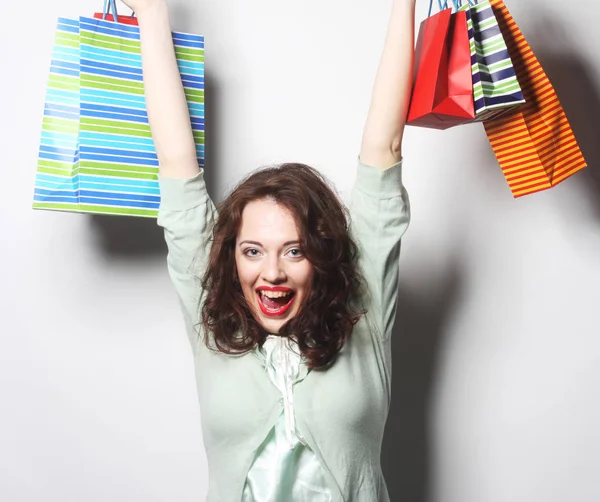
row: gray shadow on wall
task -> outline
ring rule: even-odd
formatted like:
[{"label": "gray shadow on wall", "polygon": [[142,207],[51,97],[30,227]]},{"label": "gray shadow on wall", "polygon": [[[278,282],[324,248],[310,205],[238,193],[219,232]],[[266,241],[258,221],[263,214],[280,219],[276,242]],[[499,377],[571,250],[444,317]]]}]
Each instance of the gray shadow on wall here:
[{"label": "gray shadow on wall", "polygon": [[[572,128],[588,166],[587,168],[575,174],[572,179],[584,193],[593,200],[597,219],[600,224],[600,91],[599,84],[595,82],[591,70],[594,62],[585,59],[573,50],[573,42],[568,39],[572,33],[565,32],[564,23],[542,14],[536,18],[531,29],[525,34],[533,50],[554,87]],[[579,33],[580,38],[586,33]]]},{"label": "gray shadow on wall", "polygon": [[436,284],[427,288],[429,295],[417,294],[401,287],[399,293],[397,319],[393,330],[392,351],[392,396],[391,407],[386,427],[382,451],[382,466],[391,501],[426,502],[430,499],[431,473],[432,468],[431,449],[432,443],[430,426],[431,422],[430,403],[435,382],[442,340],[447,322],[453,311],[462,290],[463,272],[461,264],[455,259],[441,275],[432,280]]},{"label": "gray shadow on wall", "polygon": [[[158,257],[166,254],[166,246],[164,241],[163,230],[156,224],[156,219],[150,218],[98,215],[91,215],[89,220],[98,243],[100,252],[109,257],[116,258],[141,257]],[[213,135],[206,132],[205,139],[206,143],[205,164],[207,168],[207,190],[212,194],[216,184],[216,173],[220,171],[218,167],[217,145]],[[217,88],[210,76],[205,75],[205,115],[212,131],[217,130],[217,111],[218,93]]]}]

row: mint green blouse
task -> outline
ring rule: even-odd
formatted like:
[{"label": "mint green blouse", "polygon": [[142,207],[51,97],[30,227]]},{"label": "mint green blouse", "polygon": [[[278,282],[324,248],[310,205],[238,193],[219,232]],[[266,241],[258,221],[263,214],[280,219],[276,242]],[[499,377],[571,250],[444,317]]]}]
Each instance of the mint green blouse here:
[{"label": "mint green blouse", "polygon": [[[367,311],[355,325],[352,334],[332,364],[325,370],[306,371],[301,365],[292,393],[296,436],[317,458],[333,502],[390,502],[380,463],[381,449],[391,396],[391,336],[397,304],[400,243],[410,219],[408,196],[403,186],[401,162],[385,171],[359,163],[350,201],[350,230],[360,249],[359,264],[367,285],[367,291],[361,302]],[[244,494],[248,478],[257,479],[251,471],[262,445],[269,445],[268,435],[287,430],[280,420],[285,407],[281,391],[274,385],[265,370],[264,357],[258,348],[242,355],[232,356],[210,350],[205,344],[199,321],[199,312],[204,293],[200,287],[200,279],[206,268],[216,210],[206,190],[204,172],[190,179],[160,178],[161,201],[158,222],[164,229],[168,249],[167,266],[180,302],[193,358],[201,417],[201,425],[208,466],[209,485],[206,502],[240,502]]]},{"label": "mint green blouse", "polygon": [[271,382],[278,388],[282,395],[283,410],[277,422],[259,449],[247,477],[242,502],[308,501],[313,502],[331,502],[331,494],[321,465],[317,457],[296,430],[295,424],[293,394],[293,385],[304,377],[308,371],[294,341],[273,335],[269,335],[260,351],[264,357],[265,369]]}]

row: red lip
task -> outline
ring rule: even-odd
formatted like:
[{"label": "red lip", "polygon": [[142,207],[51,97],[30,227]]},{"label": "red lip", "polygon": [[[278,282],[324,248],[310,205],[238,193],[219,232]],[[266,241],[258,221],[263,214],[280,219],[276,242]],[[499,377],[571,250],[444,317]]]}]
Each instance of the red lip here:
[{"label": "red lip", "polygon": [[278,286],[277,287],[261,286],[256,289],[259,291],[263,291],[263,290],[275,292],[283,292],[292,291],[292,289],[290,288]]},{"label": "red lip", "polygon": [[[261,302],[261,294],[257,292],[257,300],[260,308],[263,314],[269,317],[276,317],[284,315],[290,308],[293,303],[295,298],[295,294],[292,295],[288,303],[284,305],[280,308],[276,310],[267,309],[265,305]],[[279,287],[270,287],[262,286],[256,289],[259,291],[265,290],[270,291],[293,291],[289,288]]]}]

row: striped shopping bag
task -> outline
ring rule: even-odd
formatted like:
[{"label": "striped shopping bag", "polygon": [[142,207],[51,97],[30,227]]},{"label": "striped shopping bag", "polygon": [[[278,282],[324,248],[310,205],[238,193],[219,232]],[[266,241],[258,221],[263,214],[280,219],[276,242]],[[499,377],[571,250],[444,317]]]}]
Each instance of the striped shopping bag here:
[{"label": "striped shopping bag", "polygon": [[492,121],[484,122],[485,130],[514,197],[519,197],[553,187],[578,171],[586,167],[586,163],[555,91],[538,60],[502,0],[490,0],[507,44],[526,102],[518,111]]},{"label": "striped shopping bag", "polygon": [[[126,23],[89,17],[81,17],[77,20],[59,19],[47,95],[34,198],[33,208],[131,216],[156,217],[160,200],[158,181],[158,164],[145,109],[139,37],[139,29],[134,21]],[[199,163],[204,166],[204,43],[202,36],[173,32],[175,50],[190,113]],[[70,59],[65,61],[65,43],[69,49],[66,54]]]},{"label": "striped shopping bag", "polygon": [[471,46],[474,103],[476,116],[473,122],[480,122],[492,119],[525,102],[507,46],[489,0],[482,0],[477,3],[473,3],[469,0],[470,3],[458,8],[467,12],[467,21]]},{"label": "striped shopping bag", "polygon": [[79,154],[79,69],[80,65],[79,44],[79,20],[59,18],[57,23],[45,101],[35,183],[33,208],[41,209],[72,210],[77,207],[78,201],[76,196],[78,188]]}]

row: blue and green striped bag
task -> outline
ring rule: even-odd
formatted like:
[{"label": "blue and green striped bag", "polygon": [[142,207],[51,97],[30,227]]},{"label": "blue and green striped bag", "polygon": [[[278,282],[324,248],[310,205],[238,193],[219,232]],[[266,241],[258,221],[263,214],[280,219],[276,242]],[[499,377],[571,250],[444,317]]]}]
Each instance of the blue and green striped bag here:
[{"label": "blue and green striped bag", "polygon": [[[146,217],[156,217],[160,200],[158,181],[158,163],[148,123],[143,92],[139,30],[137,26],[98,18],[82,17],[78,19],[58,18],[45,105],[35,184],[33,208],[38,209]],[[176,54],[191,117],[199,164],[204,166],[204,38],[198,35],[172,33]]]},{"label": "blue and green striped bag", "polygon": [[472,0],[468,0],[469,4],[462,6],[457,10],[466,10],[471,50],[474,101],[476,117],[471,122],[481,122],[493,119],[518,105],[526,103],[501,30],[489,0],[481,0],[476,3]]}]

